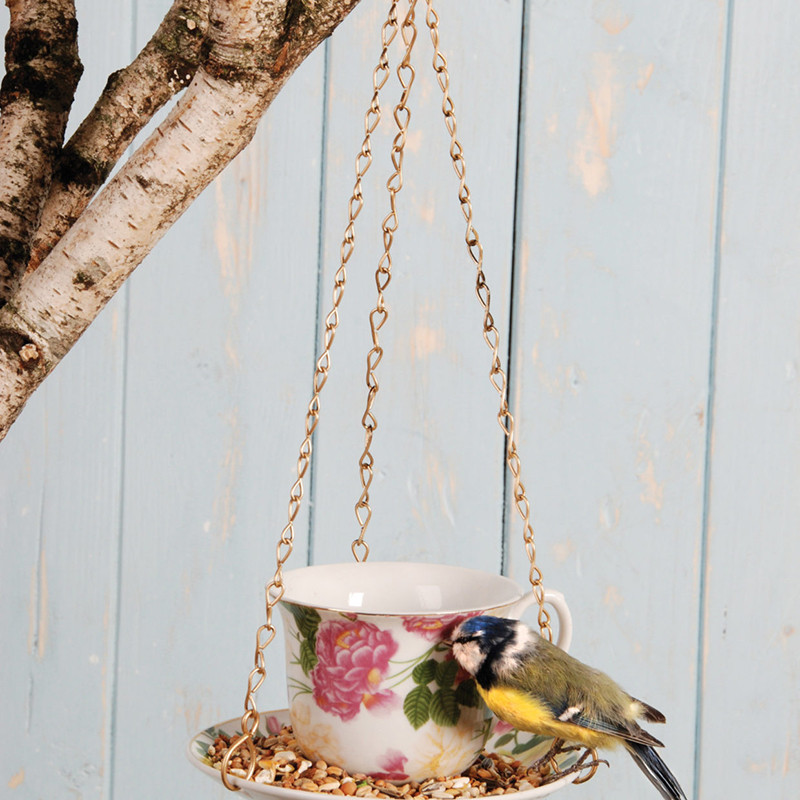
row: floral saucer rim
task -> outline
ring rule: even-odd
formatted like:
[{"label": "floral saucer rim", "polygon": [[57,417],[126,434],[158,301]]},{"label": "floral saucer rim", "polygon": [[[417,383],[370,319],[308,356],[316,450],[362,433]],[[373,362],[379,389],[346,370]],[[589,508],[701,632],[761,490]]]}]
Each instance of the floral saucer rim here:
[{"label": "floral saucer rim", "polygon": [[[206,753],[208,747],[213,741],[219,730],[228,735],[237,734],[240,730],[240,718],[237,717],[208,727],[194,735],[187,745],[187,757],[192,764],[203,772],[221,783],[220,772],[209,764]],[[275,797],[284,800],[320,800],[319,793],[248,781],[233,774],[230,778],[232,784],[243,790],[245,794],[254,797],[258,795]],[[579,776],[577,771],[546,785],[513,793],[514,800],[530,800],[545,797],[570,784]],[[281,725],[289,722],[288,708],[260,712],[260,722],[265,728],[270,717],[276,718]],[[491,743],[509,742],[510,730],[507,725],[503,733],[496,732],[492,734],[485,748],[490,752],[503,752],[503,747]]]}]

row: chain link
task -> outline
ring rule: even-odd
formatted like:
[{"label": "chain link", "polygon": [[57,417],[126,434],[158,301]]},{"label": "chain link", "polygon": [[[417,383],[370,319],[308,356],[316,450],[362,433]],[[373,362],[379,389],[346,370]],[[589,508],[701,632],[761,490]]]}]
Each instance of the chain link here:
[{"label": "chain link", "polygon": [[[303,480],[310,465],[313,435],[319,421],[320,395],[328,377],[331,361],[330,355],[339,322],[339,308],[347,280],[346,268],[355,247],[355,222],[363,207],[362,180],[372,163],[371,136],[380,122],[379,94],[389,77],[388,50],[398,31],[397,7],[400,0],[392,0],[387,18],[381,30],[382,51],[373,73],[373,96],[364,120],[365,135],[356,162],[356,180],[348,206],[348,219],[340,249],[340,265],[335,275],[332,309],[326,317],[323,350],[317,362],[313,380],[314,391],[306,415],[304,440],[301,444],[297,464],[297,478],[290,491],[287,521],[276,548],[276,570],[265,591],[266,621],[257,631],[254,666],[248,677],[245,710],[241,719],[242,733],[232,743],[222,762],[221,779],[227,790],[238,791],[229,778],[231,759],[245,746],[248,752],[241,758],[248,770],[243,780],[250,780],[256,767],[254,738],[260,721],[254,696],[266,678],[265,650],[276,636],[272,613],[285,592],[282,569],[293,551],[294,525],[304,493]],[[530,519],[530,506],[521,477],[521,467],[516,445],[514,419],[509,410],[507,380],[499,354],[500,338],[490,310],[490,292],[483,270],[483,249],[473,222],[473,213],[462,147],[458,139],[454,107],[450,94],[446,59],[439,49],[438,18],[431,0],[427,0],[426,22],[434,48],[433,67],[443,94],[442,109],[450,141],[450,155],[459,183],[458,197],[466,224],[465,240],[468,252],[477,269],[476,294],[484,310],[483,335],[492,353],[490,380],[501,398],[498,421],[506,437],[506,461],[513,480],[513,500],[523,522],[525,547],[530,563],[529,578],[539,606],[539,628],[552,641],[549,614],[545,607],[542,574],[537,566],[534,534]],[[383,294],[391,279],[391,250],[398,223],[396,197],[403,185],[403,161],[410,114],[407,104],[416,73],[409,60],[416,39],[415,10],[417,0],[409,0],[409,8],[400,29],[405,47],[404,56],[396,71],[403,91],[393,114],[398,130],[390,153],[394,171],[387,182],[391,210],[382,223],[384,251],[375,274],[378,299],[369,317],[373,346],[367,357],[367,403],[361,422],[365,432],[365,448],[359,460],[362,493],[355,507],[361,534],[350,545],[356,561],[364,561],[370,553],[364,537],[372,515],[369,498],[374,462],[370,447],[378,423],[372,409],[379,389],[376,372],[384,352],[377,335],[389,316]]]},{"label": "chain link", "polygon": [[371,449],[374,433],[378,426],[373,407],[379,388],[376,371],[384,352],[379,340],[379,331],[387,321],[389,313],[385,303],[384,292],[391,279],[392,258],[391,249],[398,226],[396,198],[403,185],[403,162],[408,128],[411,113],[407,105],[416,72],[409,61],[417,35],[415,20],[415,9],[417,0],[410,0],[409,7],[401,28],[401,33],[405,48],[404,56],[396,71],[403,92],[393,114],[398,131],[393,141],[391,159],[394,171],[386,183],[389,195],[390,211],[382,223],[384,251],[380,259],[375,275],[377,302],[369,317],[373,345],[367,356],[366,386],[368,390],[365,410],[361,420],[365,433],[365,447],[359,459],[359,470],[362,492],[355,506],[355,514],[360,527],[360,535],[350,544],[355,561],[365,561],[369,554],[369,547],[365,540],[366,531],[372,516],[369,493],[373,478],[374,459]]},{"label": "chain link", "polygon": [[473,224],[473,212],[469,188],[466,182],[466,167],[461,143],[458,139],[454,105],[449,92],[449,76],[446,59],[439,48],[438,15],[433,7],[433,0],[427,0],[426,20],[434,50],[432,63],[443,97],[442,104],[445,126],[450,137],[450,154],[453,166],[459,181],[458,198],[466,224],[465,239],[469,255],[476,267],[476,294],[484,311],[483,336],[492,353],[490,375],[490,380],[500,397],[500,408],[497,419],[506,437],[506,461],[513,480],[513,495],[515,506],[523,522],[523,534],[526,552],[530,562],[529,579],[539,607],[538,622],[542,635],[552,641],[553,637],[549,614],[544,603],[544,588],[542,575],[536,563],[536,552],[533,529],[530,519],[530,506],[521,477],[521,466],[516,444],[514,419],[509,410],[507,381],[499,354],[500,338],[490,310],[491,295],[483,269],[483,249],[476,229]]},{"label": "chain link", "polygon": [[596,749],[587,747],[584,755],[579,761],[579,765],[584,757],[588,758],[589,764],[584,768],[588,770],[585,774],[580,774],[577,778],[573,780],[573,785],[579,785],[588,782],[597,772],[601,762],[598,756]]},{"label": "chain link", "polygon": [[355,222],[363,207],[362,180],[372,164],[371,136],[379,124],[381,115],[379,95],[389,76],[388,50],[398,31],[397,8],[399,0],[392,0],[386,21],[381,30],[382,48],[378,63],[373,72],[373,93],[370,105],[364,117],[364,138],[355,162],[356,181],[348,205],[348,219],[340,249],[340,265],[335,275],[332,309],[326,317],[323,350],[317,361],[313,379],[313,396],[308,407],[305,423],[305,437],[300,447],[297,465],[297,479],[291,488],[288,510],[288,521],[281,534],[276,550],[276,571],[265,592],[266,622],[257,630],[254,666],[248,678],[244,712],[241,721],[242,733],[233,741],[222,762],[221,777],[224,786],[231,791],[239,791],[230,781],[229,772],[231,760],[244,746],[248,753],[242,757],[248,772],[243,780],[251,780],[256,766],[254,738],[258,729],[259,719],[255,698],[256,693],[266,678],[266,668],[264,652],[276,635],[273,619],[274,608],[285,592],[282,569],[292,552],[294,539],[294,523],[299,512],[304,493],[303,480],[308,470],[313,449],[312,438],[319,421],[320,395],[328,377],[331,361],[330,355],[339,322],[339,306],[342,300],[347,278],[346,267],[353,253],[355,244]]}]

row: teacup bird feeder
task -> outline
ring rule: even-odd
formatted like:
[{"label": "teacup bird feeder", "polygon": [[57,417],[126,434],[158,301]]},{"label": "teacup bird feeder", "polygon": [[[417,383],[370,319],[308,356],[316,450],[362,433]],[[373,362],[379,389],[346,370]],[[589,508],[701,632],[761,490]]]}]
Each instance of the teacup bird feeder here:
[{"label": "teacup bird feeder", "polygon": [[[498,420],[506,439],[505,460],[512,479],[514,504],[521,518],[531,587],[527,595],[509,578],[456,567],[402,563],[366,563],[370,551],[366,536],[372,513],[370,498],[374,461],[371,449],[377,423],[373,408],[378,391],[377,370],[384,354],[379,335],[389,316],[384,296],[392,275],[392,246],[398,226],[397,197],[403,186],[403,164],[410,116],[409,101],[416,74],[410,58],[417,39],[417,0],[405,1],[402,23],[398,15],[400,0],[392,0],[381,33],[381,53],[373,74],[373,95],[364,119],[365,134],[355,164],[355,177],[333,290],[333,305],[325,320],[322,352],[317,361],[297,466],[297,479],[291,487],[287,522],[277,544],[275,572],[266,589],[266,620],[257,631],[254,666],[248,677],[244,716],[204,731],[190,742],[190,757],[197,766],[220,778],[228,789],[290,798],[323,790],[345,795],[343,775],[354,774],[381,781],[383,796],[406,796],[387,787],[457,774],[470,767],[482,749],[508,755],[507,762],[533,761],[537,755],[550,773],[543,786],[519,785],[526,797],[543,796],[570,782],[581,782],[593,776],[597,763],[591,751],[553,750],[551,740],[496,725],[466,676],[460,672],[443,639],[458,622],[479,612],[517,618],[528,605],[537,604],[540,635],[553,641],[549,604],[559,616],[559,645],[567,648],[572,624],[562,596],[545,590],[536,559],[536,549],[507,394],[507,381],[499,353],[500,337],[491,312],[491,297],[483,267],[483,249],[475,227],[463,149],[458,137],[447,64],[439,44],[439,19],[432,0],[425,0],[425,22],[433,47],[432,67],[442,94],[442,111],[450,142],[449,155],[458,180],[458,200],[466,224],[465,241],[469,257],[476,268],[475,290],[483,312],[483,336],[491,352],[490,379],[500,398]],[[389,50],[399,34],[404,49],[395,71],[402,93],[392,115],[397,130],[389,150],[393,171],[386,184],[390,209],[382,224],[383,250],[375,275],[377,302],[369,314],[372,345],[367,356],[367,397],[362,419],[364,447],[358,462],[362,491],[354,507],[359,531],[351,546],[354,562],[283,571],[293,549],[294,527],[304,493],[304,480],[311,461],[313,435],[319,421],[321,394],[327,380],[347,277],[346,268],[355,248],[355,221],[363,207],[362,182],[372,163],[372,137],[381,119],[380,93],[390,76]],[[287,682],[291,709],[258,714],[255,697],[267,674],[265,651],[276,635],[274,609],[280,604],[287,641]],[[335,771],[325,773],[326,783],[311,786],[301,780],[282,781],[287,771],[312,777],[311,762],[322,760]],[[288,743],[302,751],[297,764],[289,764]],[[258,746],[273,743],[270,758],[260,757]],[[291,723],[293,740],[279,737],[285,723]],[[491,760],[482,769],[492,778]],[[220,741],[225,755],[215,760]],[[274,748],[283,745],[283,761]]]}]

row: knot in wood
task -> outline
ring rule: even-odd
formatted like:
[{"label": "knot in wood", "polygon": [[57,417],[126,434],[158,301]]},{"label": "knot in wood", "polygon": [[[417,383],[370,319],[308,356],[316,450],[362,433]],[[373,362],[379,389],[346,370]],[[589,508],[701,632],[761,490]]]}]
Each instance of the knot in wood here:
[{"label": "knot in wood", "polygon": [[29,342],[22,347],[19,351],[19,356],[24,366],[33,366],[33,363],[38,361],[40,357],[40,353],[38,347],[34,344]]}]

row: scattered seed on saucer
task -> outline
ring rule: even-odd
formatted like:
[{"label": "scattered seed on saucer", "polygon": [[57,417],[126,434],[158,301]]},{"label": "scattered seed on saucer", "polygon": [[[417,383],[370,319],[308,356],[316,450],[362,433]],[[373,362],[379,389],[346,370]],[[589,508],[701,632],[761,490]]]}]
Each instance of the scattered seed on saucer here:
[{"label": "scattered seed on saucer", "polygon": [[[408,781],[401,785],[359,773],[349,774],[344,768],[319,760],[313,762],[303,755],[290,727],[285,725],[277,735],[254,738],[256,767],[250,779],[257,783],[328,795],[385,800],[454,800],[458,798],[482,798],[527,791],[557,779],[561,775],[553,772],[548,761],[534,769],[514,759],[494,753],[481,753],[473,764],[460,775],[433,777],[422,782]],[[207,753],[208,762],[218,771],[234,737],[219,733]],[[242,748],[230,761],[231,774],[245,778],[250,762],[248,748]]]}]

